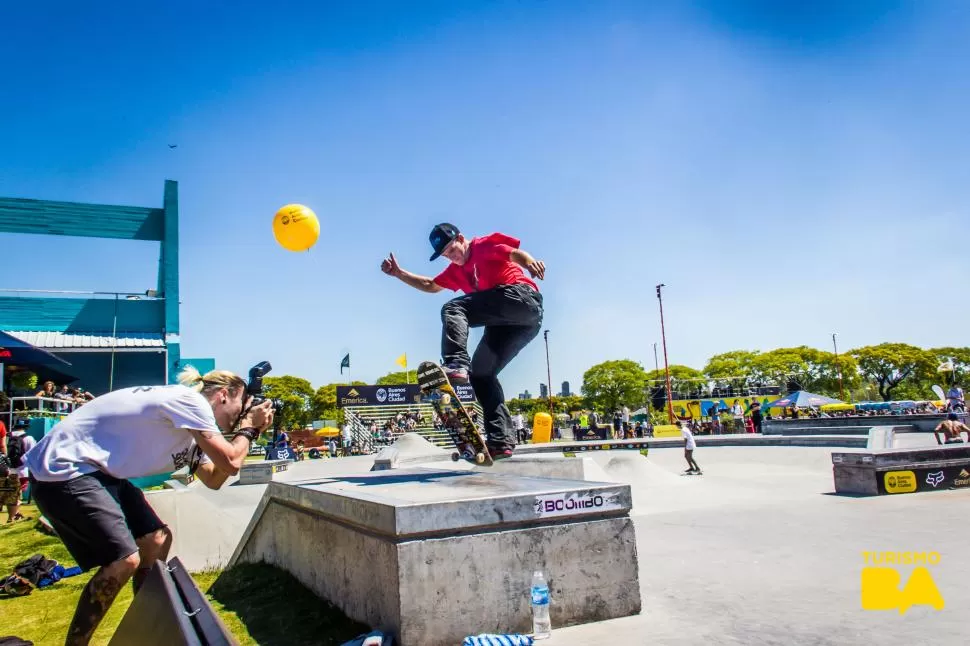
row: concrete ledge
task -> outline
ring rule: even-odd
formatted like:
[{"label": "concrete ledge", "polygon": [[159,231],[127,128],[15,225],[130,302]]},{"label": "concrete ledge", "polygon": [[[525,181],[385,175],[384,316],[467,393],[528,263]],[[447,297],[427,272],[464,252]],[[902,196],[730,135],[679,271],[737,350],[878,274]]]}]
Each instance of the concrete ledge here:
[{"label": "concrete ledge", "polygon": [[[868,443],[868,435],[857,435],[783,436],[764,436],[753,434],[736,434],[738,435],[695,436],[696,443],[699,447],[740,446],[798,446],[813,447],[866,448]],[[681,438],[660,438],[662,439],[604,440],[573,442],[554,442],[543,444],[523,444],[516,447],[515,455],[527,455],[552,452],[580,454],[584,452],[614,450],[635,450],[643,452],[653,449],[675,448],[682,449],[685,441]]]},{"label": "concrete ledge", "polygon": [[[859,425],[857,426],[831,427],[801,427],[785,428],[781,429],[780,433],[775,433],[770,435],[792,436],[835,435],[865,435],[869,433],[872,425]],[[908,427],[907,428],[912,429],[915,427]]]},{"label": "concrete ledge", "polygon": [[637,614],[641,608],[635,533],[630,514],[630,485],[528,477],[500,473],[411,468],[295,485],[271,482],[229,564],[265,561],[289,571],[322,598],[331,601],[354,619],[395,635],[401,646],[458,645],[468,634],[531,632],[529,589],[533,570],[545,571],[553,596],[552,622],[559,627]]},{"label": "concrete ledge", "polygon": [[942,460],[965,459],[970,460],[970,445],[964,443],[925,448],[876,449],[867,451],[839,452],[832,452],[832,463],[848,465],[896,466],[908,464],[917,464],[923,462],[934,462]]},{"label": "concrete ledge", "polygon": [[801,427],[834,428],[845,426],[900,426],[905,425],[914,427],[916,432],[931,432],[942,421],[947,418],[945,412],[935,414],[901,415],[870,415],[847,417],[783,419],[763,420],[763,433],[771,435],[783,432],[788,429],[792,429]]},{"label": "concrete ledge", "polygon": [[271,482],[275,479],[275,474],[288,470],[290,460],[266,460],[263,461],[244,463],[239,472],[238,484],[242,485],[263,484]]},{"label": "concrete ledge", "polygon": [[970,487],[970,446],[951,445],[928,449],[887,449],[853,453],[832,453],[833,475],[836,492],[841,494],[874,495],[909,493]]},{"label": "concrete ledge", "polygon": [[591,457],[564,457],[557,454],[544,453],[534,453],[527,455],[516,455],[509,459],[500,461],[490,467],[478,466],[472,468],[476,471],[489,471],[494,473],[515,475],[532,477],[595,481],[603,482],[608,480],[604,471]]},{"label": "concrete ledge", "polygon": [[379,471],[399,468],[424,463],[450,460],[452,451],[440,448],[417,433],[406,433],[391,445],[381,449],[375,457],[371,471]]}]

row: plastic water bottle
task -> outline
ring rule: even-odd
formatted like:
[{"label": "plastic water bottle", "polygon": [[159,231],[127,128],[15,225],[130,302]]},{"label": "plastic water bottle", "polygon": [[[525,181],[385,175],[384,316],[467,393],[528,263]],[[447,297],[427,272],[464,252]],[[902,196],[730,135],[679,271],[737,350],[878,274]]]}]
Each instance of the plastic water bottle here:
[{"label": "plastic water bottle", "polygon": [[533,618],[533,636],[535,640],[544,639],[550,637],[551,631],[551,624],[549,611],[550,597],[548,585],[541,571],[535,571],[533,575],[531,590],[531,598]]}]

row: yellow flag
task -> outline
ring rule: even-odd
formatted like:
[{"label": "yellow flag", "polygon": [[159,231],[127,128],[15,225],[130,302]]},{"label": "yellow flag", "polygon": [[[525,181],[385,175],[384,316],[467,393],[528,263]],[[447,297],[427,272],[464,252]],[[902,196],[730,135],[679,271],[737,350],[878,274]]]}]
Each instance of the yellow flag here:
[{"label": "yellow flag", "polygon": [[406,370],[407,368],[407,360],[406,353],[405,353],[401,355],[401,356],[397,358],[396,363]]}]

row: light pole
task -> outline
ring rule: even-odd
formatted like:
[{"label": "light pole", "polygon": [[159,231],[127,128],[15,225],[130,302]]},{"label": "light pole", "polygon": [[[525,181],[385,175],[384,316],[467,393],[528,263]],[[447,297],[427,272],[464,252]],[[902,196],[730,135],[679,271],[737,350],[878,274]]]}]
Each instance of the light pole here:
[{"label": "light pole", "polygon": [[546,353],[547,367],[547,381],[548,387],[547,391],[550,414],[554,415],[553,405],[552,390],[551,373],[549,357],[548,337],[549,331],[548,329],[544,331],[544,337]]},{"label": "light pole", "polygon": [[669,369],[667,351],[665,339],[665,333],[662,303],[661,289],[666,284],[660,284],[656,286],[656,290],[660,308],[660,315],[662,331],[662,341],[665,359],[666,386],[668,417],[670,423],[674,424],[674,417],[672,408],[671,393],[671,386]]},{"label": "light pole", "polygon": [[832,337],[837,369],[840,387],[840,397],[844,402],[845,400],[843,385],[843,378],[837,349],[836,340],[836,334],[833,332]]}]

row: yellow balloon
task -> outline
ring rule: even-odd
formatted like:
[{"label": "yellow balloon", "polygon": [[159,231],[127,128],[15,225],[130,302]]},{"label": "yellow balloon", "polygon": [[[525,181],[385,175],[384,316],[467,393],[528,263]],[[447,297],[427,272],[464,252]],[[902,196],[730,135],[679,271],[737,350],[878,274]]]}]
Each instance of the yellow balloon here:
[{"label": "yellow balloon", "polygon": [[315,244],[319,236],[320,226],[316,215],[310,208],[299,204],[289,204],[279,209],[275,215],[273,222],[273,230],[276,241],[284,248],[291,251],[306,251]]}]

